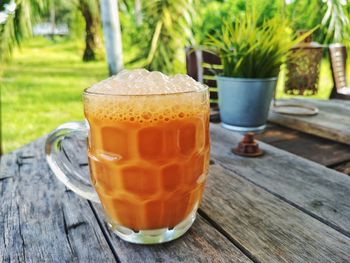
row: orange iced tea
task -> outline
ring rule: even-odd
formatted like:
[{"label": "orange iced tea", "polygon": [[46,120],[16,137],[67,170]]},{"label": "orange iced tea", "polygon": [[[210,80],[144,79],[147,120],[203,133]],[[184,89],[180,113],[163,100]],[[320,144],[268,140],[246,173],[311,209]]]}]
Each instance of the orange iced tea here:
[{"label": "orange iced tea", "polygon": [[92,181],[107,215],[113,223],[135,230],[148,230],[174,227],[196,210],[201,200],[207,175],[209,159],[209,106],[207,89],[158,95],[151,94],[135,95],[102,94],[87,90],[84,95],[85,115],[90,127],[88,155]]}]

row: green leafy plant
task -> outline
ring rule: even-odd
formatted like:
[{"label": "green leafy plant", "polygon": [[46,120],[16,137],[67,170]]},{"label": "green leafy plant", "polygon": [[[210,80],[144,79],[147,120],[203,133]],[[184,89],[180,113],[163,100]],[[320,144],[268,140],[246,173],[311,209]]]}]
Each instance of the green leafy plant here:
[{"label": "green leafy plant", "polygon": [[[38,21],[39,17],[42,12],[46,7],[45,0],[6,0],[4,1],[0,1],[0,17],[5,15],[7,17],[4,20],[0,18],[0,62],[9,59],[10,55],[12,51],[15,46],[19,46],[22,40],[32,35],[32,23]],[[13,6],[13,10],[9,13],[7,9],[8,5]]]},{"label": "green leafy plant", "polygon": [[221,31],[216,34],[209,36],[209,49],[219,54],[223,65],[223,76],[242,78],[262,78],[277,77],[281,66],[287,58],[291,48],[313,32],[311,31],[299,37],[292,33],[286,20],[277,15],[271,19],[267,19],[259,23],[260,17],[254,9],[248,10],[240,16],[236,17],[233,22],[225,22]]}]

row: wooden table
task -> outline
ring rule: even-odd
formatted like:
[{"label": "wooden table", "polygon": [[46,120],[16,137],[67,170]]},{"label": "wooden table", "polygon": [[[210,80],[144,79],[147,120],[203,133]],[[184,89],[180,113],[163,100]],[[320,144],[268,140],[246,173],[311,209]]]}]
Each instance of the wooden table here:
[{"label": "wooden table", "polygon": [[278,103],[299,103],[311,105],[318,107],[320,113],[315,116],[304,117],[278,114],[270,112],[269,119],[269,124],[266,130],[263,134],[257,136],[258,139],[263,141],[276,147],[290,152],[344,173],[350,175],[350,101],[340,100],[326,100],[304,99],[295,99],[291,100],[282,100]]},{"label": "wooden table", "polygon": [[[291,99],[290,99],[288,100],[279,100],[277,104],[290,103],[288,104],[298,103],[315,106],[319,109],[320,113],[315,116],[308,116],[304,117],[278,114],[270,111],[268,124],[264,133],[255,135],[257,139],[284,150],[300,156],[341,172],[350,175],[350,101],[340,100]],[[219,110],[212,110],[211,115],[211,122],[220,123]]]},{"label": "wooden table", "polygon": [[327,100],[305,99],[291,99],[289,100],[282,100],[278,103],[282,105],[286,103],[293,104],[301,104],[315,106],[319,109],[318,115],[310,116],[303,116],[287,115],[275,113],[271,110],[268,118],[270,122],[278,124],[303,132],[342,143],[350,145],[350,101],[342,100]]},{"label": "wooden table", "polygon": [[256,136],[258,140],[265,142],[278,148],[308,159],[335,170],[350,175],[350,146],[327,139],[301,132],[293,129],[270,123],[264,133]]},{"label": "wooden table", "polygon": [[[4,156],[1,161],[0,186],[0,262],[318,262],[350,262],[350,177],[324,166],[266,144],[260,143],[265,155],[259,158],[242,158],[231,153],[231,148],[240,140],[241,136],[223,129],[217,124],[211,124],[212,147],[210,172],[205,194],[196,221],[187,234],[175,241],[161,245],[145,246],[126,243],[111,233],[106,225],[99,205],[82,199],[67,189],[57,180],[49,169],[44,156],[44,137]],[[86,169],[86,158],[83,147],[77,147],[73,157],[69,152],[67,155],[77,168]]]}]

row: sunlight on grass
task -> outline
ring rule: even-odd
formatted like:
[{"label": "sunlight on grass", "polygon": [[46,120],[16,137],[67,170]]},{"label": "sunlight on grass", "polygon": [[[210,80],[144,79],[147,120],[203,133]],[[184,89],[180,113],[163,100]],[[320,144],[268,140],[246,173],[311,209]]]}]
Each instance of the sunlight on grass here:
[{"label": "sunlight on grass", "polygon": [[21,146],[46,134],[62,123],[67,121],[83,119],[83,112],[81,100],[81,96],[83,89],[96,82],[107,77],[107,69],[104,61],[97,62],[83,63],[81,59],[83,50],[83,47],[74,42],[61,40],[55,42],[42,38],[36,38],[25,43],[21,49],[16,51],[11,64],[6,65],[1,81],[2,131],[4,152],[8,152]]}]

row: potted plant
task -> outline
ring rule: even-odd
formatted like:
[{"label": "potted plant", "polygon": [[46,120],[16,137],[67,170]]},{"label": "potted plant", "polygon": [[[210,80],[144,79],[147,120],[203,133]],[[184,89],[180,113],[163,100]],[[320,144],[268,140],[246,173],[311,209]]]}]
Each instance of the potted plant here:
[{"label": "potted plant", "polygon": [[224,127],[233,130],[243,132],[254,131],[256,132],[265,129],[269,109],[281,66],[286,59],[291,48],[310,33],[307,33],[299,37],[292,34],[285,20],[277,16],[273,18],[261,21],[254,11],[245,13],[241,16],[239,16],[232,22],[226,22],[219,33],[211,36],[209,41],[210,49],[220,56],[223,68],[222,74],[217,77],[219,104],[221,121]]}]

